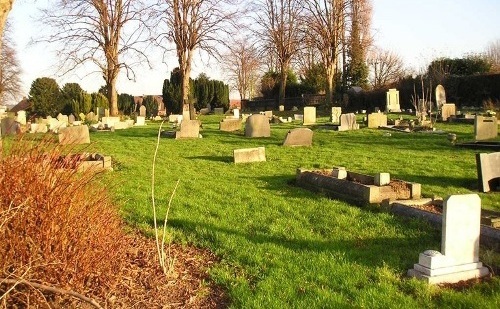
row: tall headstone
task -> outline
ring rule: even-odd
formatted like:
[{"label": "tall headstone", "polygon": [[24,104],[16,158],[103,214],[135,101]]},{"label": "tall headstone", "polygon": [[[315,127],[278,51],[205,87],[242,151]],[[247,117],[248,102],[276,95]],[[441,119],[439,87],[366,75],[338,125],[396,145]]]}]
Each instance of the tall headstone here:
[{"label": "tall headstone", "polygon": [[141,105],[139,109],[139,116],[146,117],[146,107],[145,105]]},{"label": "tall headstone", "polygon": [[245,137],[270,137],[270,126],[269,119],[265,115],[259,114],[255,114],[248,117],[245,126]]},{"label": "tall headstone", "polygon": [[389,112],[401,112],[399,100],[399,91],[396,89],[389,89],[389,90],[386,94],[386,111]]},{"label": "tall headstone", "polygon": [[495,117],[476,116],[474,123],[474,135],[476,141],[482,140],[495,139],[498,135],[498,119]]},{"label": "tall headstone", "polygon": [[340,107],[332,107],[331,110],[331,114],[330,121],[333,123],[339,123],[340,121],[340,117],[342,113],[342,108]]},{"label": "tall headstone", "polygon": [[446,97],[445,90],[443,86],[439,84],[439,85],[436,86],[435,93],[435,97],[437,108],[440,109],[446,102]]},{"label": "tall headstone", "polygon": [[18,122],[22,125],[26,125],[26,111],[18,111],[17,114],[17,122]]},{"label": "tall headstone", "polygon": [[477,194],[468,194],[466,195],[452,195],[445,200],[443,208],[442,229],[441,252],[430,250],[425,251],[420,254],[418,264],[415,264],[413,269],[408,270],[408,275],[414,277],[424,280],[431,284],[448,283],[455,283],[459,281],[483,277],[489,274],[488,268],[484,267],[479,260],[479,246],[481,211],[481,200]]},{"label": "tall headstone", "polygon": [[304,107],[304,111],[303,122],[304,125],[308,125],[315,124],[316,122],[316,107],[312,106],[306,106],[308,107]]},{"label": "tall headstone", "polygon": [[239,109],[233,109],[233,116],[235,119],[239,119],[240,117],[240,113]]}]

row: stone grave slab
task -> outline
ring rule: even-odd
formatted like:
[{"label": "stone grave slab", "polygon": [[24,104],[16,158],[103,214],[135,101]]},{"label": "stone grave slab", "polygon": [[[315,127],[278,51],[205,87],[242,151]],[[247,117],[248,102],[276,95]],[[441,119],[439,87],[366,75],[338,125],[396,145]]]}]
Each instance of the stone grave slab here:
[{"label": "stone grave slab", "polygon": [[476,141],[482,140],[495,139],[498,135],[498,121],[496,117],[489,117],[476,115],[474,123],[474,135]]},{"label": "stone grave slab", "polygon": [[382,113],[372,113],[367,116],[368,123],[368,128],[377,128],[383,126],[383,127],[387,126],[387,115]]},{"label": "stone grave slab", "polygon": [[59,130],[58,139],[59,137],[59,143],[63,145],[74,144],[86,144],[90,143],[89,128],[85,124],[81,126],[76,126],[63,128]]},{"label": "stone grave slab", "polygon": [[455,283],[459,281],[483,277],[489,274],[488,268],[483,266],[479,259],[479,244],[481,212],[481,200],[477,194],[468,194],[464,195],[453,195],[444,200],[442,226],[442,235],[441,252],[433,250],[427,250],[420,254],[418,264],[415,264],[413,269],[408,270],[408,275],[426,281],[430,284],[449,283]]},{"label": "stone grave slab", "polygon": [[303,121],[303,125],[311,125],[316,123],[316,107],[312,106],[306,106],[308,107],[304,107]]},{"label": "stone grave slab", "polygon": [[494,153],[476,153],[476,164],[478,176],[479,190],[482,192],[499,191],[500,187],[500,152],[496,152]]},{"label": "stone grave slab", "polygon": [[286,136],[283,146],[312,146],[313,131],[311,129],[307,128],[296,128],[289,131]]},{"label": "stone grave slab", "polygon": [[175,132],[175,138],[177,139],[192,138],[199,138],[200,126],[200,122],[197,120],[185,120],[181,122],[180,126],[180,130]]},{"label": "stone grave slab", "polygon": [[236,131],[241,129],[242,121],[241,119],[223,119],[219,124],[219,129],[220,131],[231,132]]},{"label": "stone grave slab", "polygon": [[240,163],[244,163],[257,162],[266,161],[265,152],[265,147],[257,147],[255,148],[237,149],[233,151],[234,162],[235,164]]},{"label": "stone grave slab", "polygon": [[264,115],[259,114],[255,114],[248,117],[245,126],[245,137],[270,137],[271,133],[270,132],[270,126],[268,117]]}]

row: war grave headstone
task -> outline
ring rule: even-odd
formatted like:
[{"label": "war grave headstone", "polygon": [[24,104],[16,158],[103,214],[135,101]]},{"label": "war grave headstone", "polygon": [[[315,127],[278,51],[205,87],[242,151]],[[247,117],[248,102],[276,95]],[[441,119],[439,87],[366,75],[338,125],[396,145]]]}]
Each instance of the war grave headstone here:
[{"label": "war grave headstone", "polygon": [[479,259],[479,246],[481,211],[481,200],[477,194],[469,194],[465,195],[452,195],[445,200],[443,208],[442,229],[441,252],[433,250],[427,250],[420,254],[418,264],[414,264],[414,268],[407,271],[409,276],[424,280],[430,284],[449,283],[455,283],[459,281],[483,277],[489,274],[488,268],[483,266]]},{"label": "war grave headstone", "polygon": [[342,114],[340,118],[340,125],[338,128],[339,131],[342,131],[355,130],[359,129],[359,126],[356,121],[356,115],[353,113],[349,113],[347,114]]},{"label": "war grave headstone", "polygon": [[141,105],[139,109],[139,116],[146,117],[146,107],[145,105]]},{"label": "war grave headstone", "polygon": [[256,148],[237,149],[233,151],[234,162],[235,164],[240,163],[244,163],[257,162],[266,161],[265,152],[265,147],[258,147]]},{"label": "war grave headstone", "polygon": [[368,115],[367,120],[367,124],[368,128],[377,128],[382,126],[383,127],[387,126],[387,115],[382,113],[378,113],[380,112],[376,113],[372,113]]},{"label": "war grave headstone", "polygon": [[[446,97],[445,90],[443,86],[439,84],[439,85],[436,86],[435,91],[435,97],[436,103],[438,110],[442,108],[443,104],[446,104]],[[442,120],[445,121],[447,120]]]},{"label": "war grave headstone", "polygon": [[142,126],[146,125],[145,120],[145,116],[137,116],[136,119],[135,125],[138,126]]},{"label": "war grave headstone", "polygon": [[61,128],[58,135],[59,143],[63,145],[72,144],[86,144],[90,143],[89,128],[85,125],[81,126],[76,126]]},{"label": "war grave headstone", "polygon": [[474,123],[474,135],[476,141],[492,139],[496,138],[498,135],[498,121],[496,117],[489,117],[476,115]]},{"label": "war grave headstone", "polygon": [[441,105],[441,115],[442,121],[448,121],[448,119],[452,116],[456,116],[456,108],[455,104],[451,103],[445,103]]},{"label": "war grave headstone", "polygon": [[330,121],[333,123],[338,124],[340,121],[340,117],[342,113],[342,108],[340,107],[332,107],[331,110],[331,114]]},{"label": "war grave headstone", "polygon": [[245,125],[245,137],[270,137],[270,128],[269,119],[265,115],[259,114],[254,114],[247,118]]},{"label": "war grave headstone", "polygon": [[401,110],[399,100],[399,91],[396,89],[389,89],[386,94],[386,111],[389,112],[401,112]]},{"label": "war grave headstone", "polygon": [[241,119],[222,119],[220,123],[219,124],[219,129],[220,131],[231,132],[236,131],[241,129],[242,121]]},{"label": "war grave headstone", "polygon": [[316,123],[316,107],[312,106],[306,106],[308,107],[304,107],[303,121],[303,125],[311,125]]},{"label": "war grave headstone", "polygon": [[313,131],[311,129],[307,128],[296,128],[289,131],[288,132],[285,139],[283,146],[312,146]]},{"label": "war grave headstone", "polygon": [[190,138],[199,138],[200,126],[200,122],[197,120],[183,120],[180,125],[180,130],[175,132],[175,138],[177,139]]},{"label": "war grave headstone", "polygon": [[478,176],[479,190],[480,192],[500,191],[500,152],[493,153],[476,153],[476,164]]}]

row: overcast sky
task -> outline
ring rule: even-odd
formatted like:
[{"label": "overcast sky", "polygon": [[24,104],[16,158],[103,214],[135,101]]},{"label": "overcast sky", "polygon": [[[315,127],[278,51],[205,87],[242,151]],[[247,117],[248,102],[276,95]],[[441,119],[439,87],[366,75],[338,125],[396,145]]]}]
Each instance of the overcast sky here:
[{"label": "overcast sky", "polygon": [[[372,0],[374,10],[373,14],[372,27],[376,46],[396,52],[403,58],[407,66],[419,71],[425,69],[429,62],[438,57],[461,57],[470,53],[479,53],[485,50],[488,43],[500,39],[500,0]],[[28,42],[40,32],[40,27],[34,20],[38,14],[36,8],[45,5],[49,0],[16,0],[9,16],[18,52],[18,56],[23,70],[23,92],[27,95],[33,79],[44,76],[56,78],[60,86],[68,82],[77,82],[88,92],[95,92],[105,83],[100,75],[96,74],[85,77],[85,72],[61,77],[57,76],[53,66],[57,61],[48,47],[38,45],[34,47],[28,46]],[[170,77],[170,71],[177,65],[173,54],[167,65],[161,62],[161,54],[150,57],[154,66],[152,71],[145,67],[137,71],[137,82],[132,82],[121,76],[118,83],[118,91],[135,95],[152,94],[161,94],[163,79]],[[194,68],[194,78],[203,70],[210,78],[223,79],[215,64],[207,68],[207,63],[198,63]]]}]

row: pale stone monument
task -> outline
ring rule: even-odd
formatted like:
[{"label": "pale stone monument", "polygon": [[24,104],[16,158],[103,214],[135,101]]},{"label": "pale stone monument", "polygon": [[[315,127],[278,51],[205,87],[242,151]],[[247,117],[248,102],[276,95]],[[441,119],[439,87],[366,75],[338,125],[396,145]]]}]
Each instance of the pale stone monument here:
[{"label": "pale stone monument", "polygon": [[286,136],[283,146],[312,146],[313,131],[311,129],[307,128],[296,128],[289,131]]},{"label": "pale stone monument", "polygon": [[59,131],[58,137],[59,139],[59,143],[63,145],[72,144],[86,144],[90,143],[89,128],[85,125],[81,126],[77,126],[62,128]]},{"label": "pale stone monument", "polygon": [[264,111],[263,114],[269,119],[273,118],[273,114],[272,110],[270,111]]},{"label": "pale stone monument", "polygon": [[436,86],[435,91],[435,97],[437,108],[440,109],[444,105],[442,104],[446,104],[446,97],[445,90],[443,86],[439,84],[439,85]]},{"label": "pale stone monument", "polygon": [[175,132],[175,138],[177,139],[190,138],[199,138],[200,124],[201,123],[197,120],[183,120],[180,125],[180,130]]},{"label": "pale stone monument", "polygon": [[18,111],[17,114],[17,122],[18,122],[22,125],[26,125],[26,111]]},{"label": "pale stone monument", "polygon": [[233,151],[234,163],[242,163],[257,162],[266,161],[265,151],[265,147],[258,147],[256,148],[237,149]]},{"label": "pale stone monument", "polygon": [[[110,110],[109,109],[105,109],[104,112],[104,117],[109,117],[110,115]],[[98,115],[97,115],[98,117],[100,116]]]},{"label": "pale stone monument", "polygon": [[283,105],[279,105],[279,111],[282,112],[285,110],[285,106]]},{"label": "pale stone monument", "polygon": [[233,116],[235,119],[239,119],[240,117],[240,113],[239,109],[233,109]]},{"label": "pale stone monument", "polygon": [[270,126],[268,117],[264,115],[258,114],[254,114],[247,118],[245,125],[245,137],[270,137],[271,133],[270,132]]},{"label": "pale stone monument", "polygon": [[442,121],[446,121],[452,116],[456,116],[456,108],[455,104],[451,103],[443,103],[441,106],[441,115]]},{"label": "pale stone monument", "polygon": [[222,131],[229,132],[233,132],[241,129],[242,121],[241,119],[222,119],[220,123],[219,124],[219,130]]},{"label": "pale stone monument", "polygon": [[304,107],[303,121],[303,125],[311,125],[316,123],[316,107],[312,106],[306,106],[308,107]]},{"label": "pale stone monument", "polygon": [[443,210],[441,252],[431,250],[427,250],[420,254],[418,264],[415,264],[413,269],[408,270],[408,275],[426,281],[430,284],[449,283],[455,283],[459,281],[483,277],[489,274],[488,268],[484,267],[479,260],[479,246],[481,211],[481,200],[477,194],[469,194],[465,195],[453,195],[447,198],[444,202]]},{"label": "pale stone monument", "polygon": [[136,121],[135,125],[138,126],[142,126],[146,125],[145,120],[145,116],[138,116],[136,117]]},{"label": "pale stone monument", "polygon": [[382,126],[387,126],[387,115],[382,113],[371,113],[373,114],[369,114],[367,118],[368,128],[377,128]]},{"label": "pale stone monument", "polygon": [[101,122],[109,128],[114,127],[115,123],[120,122],[120,117],[102,117]]},{"label": "pale stone monument", "polygon": [[474,135],[476,141],[482,140],[495,139],[498,135],[498,119],[495,117],[490,117],[480,116],[476,115],[474,123]]},{"label": "pale stone monument", "polygon": [[168,119],[170,123],[180,123],[182,122],[183,116],[179,114],[172,114],[168,116]]},{"label": "pale stone monument", "polygon": [[342,113],[342,108],[340,107],[332,107],[331,109],[331,113],[330,122],[338,124],[340,121],[340,117]]},{"label": "pale stone monument", "polygon": [[72,114],[71,113],[68,117],[68,122],[69,124],[73,124],[76,120],[74,115]]},{"label": "pale stone monument", "polygon": [[139,109],[139,116],[146,117],[146,106],[142,105],[141,105]]},{"label": "pale stone monument", "polygon": [[356,115],[353,113],[350,113],[346,114],[342,114],[340,118],[340,126],[338,127],[338,131],[358,130],[359,129],[359,125],[356,120]]},{"label": "pale stone monument", "polygon": [[294,114],[294,120],[297,121],[303,121],[304,117],[304,115],[302,114]]},{"label": "pale stone monument", "polygon": [[488,192],[492,190],[499,191],[500,189],[500,152],[493,153],[476,153],[476,164],[478,176],[479,187],[479,191],[484,192]]},{"label": "pale stone monument", "polygon": [[389,112],[401,112],[399,100],[399,91],[396,89],[389,89],[389,90],[386,94],[386,111]]}]

